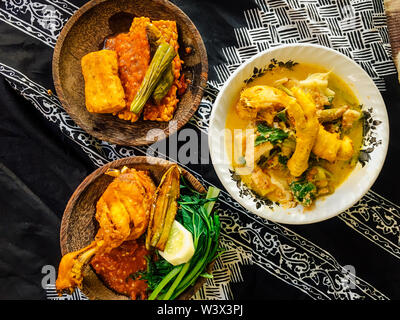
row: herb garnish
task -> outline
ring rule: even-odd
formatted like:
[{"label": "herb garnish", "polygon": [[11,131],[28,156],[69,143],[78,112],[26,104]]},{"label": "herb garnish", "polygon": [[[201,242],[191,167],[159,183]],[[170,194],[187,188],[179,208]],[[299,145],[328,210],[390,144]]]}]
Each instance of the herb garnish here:
[{"label": "herb garnish", "polygon": [[282,130],[283,129],[269,127],[260,123],[260,124],[257,125],[257,131],[261,134],[255,138],[255,146],[256,146],[265,142],[270,142],[274,145],[278,143],[283,141],[284,139],[288,138],[288,133]]},{"label": "herb garnish", "polygon": [[280,164],[281,162],[281,164],[286,166],[288,161],[289,160],[287,156],[279,155],[278,160]]},{"label": "herb garnish", "polygon": [[310,206],[316,195],[316,187],[313,183],[305,181],[306,180],[298,180],[300,181],[295,181],[290,184],[290,188],[296,200],[300,203],[305,206]]}]

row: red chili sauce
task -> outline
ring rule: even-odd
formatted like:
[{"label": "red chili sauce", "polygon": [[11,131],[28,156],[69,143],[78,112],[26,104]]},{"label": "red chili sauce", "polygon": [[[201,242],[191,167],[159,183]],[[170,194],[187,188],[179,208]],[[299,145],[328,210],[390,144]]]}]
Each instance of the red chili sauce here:
[{"label": "red chili sauce", "polygon": [[132,300],[141,299],[147,299],[147,281],[143,280],[140,280],[140,275],[138,278],[133,276],[139,271],[145,271],[147,267],[145,256],[149,254],[145,247],[144,241],[140,240],[125,241],[120,247],[112,249],[109,253],[96,254],[92,260],[91,265],[107,286],[119,293],[130,296]]}]

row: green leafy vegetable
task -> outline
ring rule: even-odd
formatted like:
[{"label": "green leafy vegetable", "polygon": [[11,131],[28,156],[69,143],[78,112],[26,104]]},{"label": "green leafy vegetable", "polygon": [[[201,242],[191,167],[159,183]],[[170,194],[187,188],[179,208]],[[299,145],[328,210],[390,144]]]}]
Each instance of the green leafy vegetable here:
[{"label": "green leafy vegetable", "polygon": [[262,124],[258,124],[257,129],[260,134],[260,135],[256,137],[255,142],[255,146],[268,141],[272,143],[272,144],[276,144],[283,141],[284,139],[288,138],[288,133],[282,130],[283,129],[269,127]]},{"label": "green leafy vegetable", "polygon": [[148,268],[146,272],[141,275],[142,279],[147,279],[151,293],[148,300],[160,299],[167,300],[176,298],[197,280],[199,276],[208,277],[213,277],[205,271],[208,264],[217,257],[219,249],[218,242],[220,231],[220,223],[218,214],[212,212],[213,207],[220,191],[218,188],[210,187],[206,195],[200,193],[190,188],[182,177],[181,191],[181,195],[178,202],[179,206],[178,212],[176,218],[186,229],[192,233],[195,250],[195,253],[189,262],[174,267],[163,259],[148,264]]},{"label": "green leafy vegetable", "polygon": [[316,194],[316,187],[313,183],[305,181],[306,180],[302,180],[298,181],[295,181],[290,184],[290,188],[296,200],[300,203],[305,206],[310,206],[315,198]]},{"label": "green leafy vegetable", "polygon": [[147,265],[147,269],[145,272],[141,271],[130,275],[131,278],[135,279],[139,278],[143,280],[147,280],[149,290],[154,291],[155,289],[163,279],[174,267],[174,266],[164,259],[157,255],[153,262],[150,256],[146,256]]},{"label": "green leafy vegetable", "polygon": [[289,159],[288,158],[288,157],[280,155],[279,155],[278,159],[279,163],[280,163],[286,166]]}]

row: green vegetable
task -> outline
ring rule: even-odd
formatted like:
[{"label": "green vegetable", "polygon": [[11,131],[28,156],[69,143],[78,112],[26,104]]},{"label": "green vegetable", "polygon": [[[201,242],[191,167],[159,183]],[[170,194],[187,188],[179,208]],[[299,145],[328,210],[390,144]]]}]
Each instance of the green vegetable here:
[{"label": "green vegetable", "polygon": [[310,206],[315,198],[316,192],[316,187],[313,183],[305,181],[306,180],[301,180],[299,181],[295,181],[290,184],[290,188],[293,194],[293,195],[298,202],[305,206]]},{"label": "green vegetable", "polygon": [[147,268],[146,272],[140,271],[129,276],[134,280],[139,278],[143,280],[147,280],[148,287],[152,291],[156,290],[155,289],[165,277],[174,267],[174,266],[157,254],[157,259],[154,261],[148,256],[145,257],[147,262]]},{"label": "green vegetable", "polygon": [[181,195],[178,202],[179,206],[178,212],[176,218],[184,227],[192,233],[195,250],[195,253],[189,262],[174,267],[160,257],[158,261],[150,263],[151,267],[146,272],[141,274],[141,279],[147,279],[151,293],[148,300],[160,299],[167,300],[176,298],[191,285],[201,276],[210,277],[205,271],[206,266],[217,257],[220,228],[219,215],[211,213],[220,191],[218,188],[210,187],[206,196],[191,189],[182,178],[181,191]]},{"label": "green vegetable", "polygon": [[151,57],[153,57],[158,47],[161,43],[165,41],[159,29],[156,27],[151,23],[150,23],[146,25],[146,32],[148,40],[150,47],[150,53]]},{"label": "green vegetable", "polygon": [[285,139],[288,138],[288,133],[282,130],[283,129],[269,127],[262,124],[258,124],[257,129],[260,134],[260,135],[256,137],[255,142],[255,146],[268,141],[274,144],[281,142]]},{"label": "green vegetable", "polygon": [[148,300],[154,300],[165,286],[180,272],[183,266],[181,265],[174,267],[160,282],[149,297]]},{"label": "green vegetable", "polygon": [[285,109],[281,111],[276,114],[276,117],[283,122],[287,122],[286,109]]},{"label": "green vegetable", "polygon": [[328,180],[332,178],[332,174],[326,169],[320,166],[315,166],[316,170],[317,168],[317,173],[315,179],[316,177],[316,181],[319,181]]},{"label": "green vegetable", "polygon": [[286,87],[282,85],[279,85],[277,88],[283,91],[288,95],[293,97],[294,96],[291,90]]},{"label": "green vegetable", "polygon": [[324,122],[330,122],[338,119],[342,117],[344,113],[348,108],[347,106],[342,106],[342,107],[326,109],[317,111],[317,114],[319,122],[323,123]]},{"label": "green vegetable", "polygon": [[171,66],[172,61],[176,55],[174,48],[167,43],[163,41],[158,47],[152,59],[149,67],[138,91],[130,106],[130,111],[136,113],[136,114],[140,112],[149,98],[153,92],[157,84],[163,75],[164,71]]},{"label": "green vegetable", "polygon": [[289,159],[288,158],[288,157],[280,155],[279,154],[278,160],[280,164],[281,162],[281,164],[286,166]]},{"label": "green vegetable", "polygon": [[174,76],[172,67],[172,63],[171,66],[164,72],[153,93],[152,96],[156,104],[158,105],[160,104],[162,99],[167,95],[174,81]]},{"label": "green vegetable", "polygon": [[290,138],[286,139],[282,142],[282,147],[285,147],[294,151],[296,146],[296,141]]}]

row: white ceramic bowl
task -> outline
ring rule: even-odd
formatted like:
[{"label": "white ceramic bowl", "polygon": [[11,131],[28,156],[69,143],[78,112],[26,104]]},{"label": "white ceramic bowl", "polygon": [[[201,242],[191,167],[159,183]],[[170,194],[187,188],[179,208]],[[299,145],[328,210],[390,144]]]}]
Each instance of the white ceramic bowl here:
[{"label": "white ceramic bowl", "polygon": [[[372,186],[379,174],[386,156],[389,139],[389,124],[385,104],[379,91],[374,83],[363,69],[353,61],[341,53],[322,46],[307,44],[293,44],[280,46],[260,53],[248,60],[232,74],[221,89],[213,107],[210,119],[209,136],[209,142],[211,158],[217,174],[222,183],[231,196],[250,212],[272,221],[288,224],[308,224],[328,219],[341,213],[356,203]],[[364,139],[364,144],[362,148],[363,165],[359,162],[348,178],[338,187],[332,195],[317,200],[313,209],[305,211],[299,206],[288,210],[276,205],[270,205],[254,196],[243,184],[232,176],[232,167],[227,156],[225,141],[221,134],[225,129],[226,116],[231,106],[238,98],[240,91],[245,85],[245,80],[253,76],[255,68],[261,69],[270,64],[271,59],[285,62],[291,60],[300,63],[309,63],[318,65],[330,70],[344,80],[351,88],[363,106],[366,124],[369,129]]]}]

